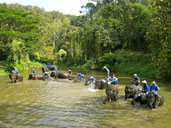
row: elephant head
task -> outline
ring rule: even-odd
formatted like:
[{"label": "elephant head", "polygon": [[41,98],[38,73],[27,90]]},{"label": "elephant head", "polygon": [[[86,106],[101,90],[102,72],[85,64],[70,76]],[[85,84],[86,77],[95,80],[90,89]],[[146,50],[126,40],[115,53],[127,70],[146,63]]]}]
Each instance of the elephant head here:
[{"label": "elephant head", "polygon": [[15,83],[17,78],[16,74],[15,73],[11,73],[9,76],[13,83]]}]

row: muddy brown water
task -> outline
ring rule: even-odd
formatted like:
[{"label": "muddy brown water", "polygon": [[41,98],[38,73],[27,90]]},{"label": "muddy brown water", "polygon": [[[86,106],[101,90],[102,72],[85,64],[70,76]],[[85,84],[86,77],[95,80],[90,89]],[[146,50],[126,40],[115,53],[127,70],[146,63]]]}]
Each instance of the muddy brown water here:
[{"label": "muddy brown water", "polygon": [[[0,128],[72,128],[70,127],[77,128],[136,128],[171,128],[171,85],[163,83],[157,82],[160,88],[160,93],[164,94],[165,100],[165,104],[156,110],[151,110],[145,105],[139,105],[138,102],[135,106],[131,105],[131,99],[124,101],[124,88],[126,84],[128,84],[131,78],[130,76],[126,76],[118,75],[119,83],[118,85],[119,89],[119,100],[115,102],[110,102],[104,105],[103,102],[106,96],[105,94],[105,90],[94,90],[89,87],[84,86],[84,83],[74,83],[68,80],[50,81],[43,81],[39,80],[31,81],[27,80],[30,71],[26,71],[22,73],[24,77],[24,81],[19,83],[11,83],[8,76],[0,76]],[[103,78],[105,73],[87,70],[73,69],[73,73],[75,74],[78,72],[84,73],[87,76],[94,76],[98,79]],[[64,68],[61,70],[68,70],[68,68]],[[147,79],[151,82],[153,80]]]}]

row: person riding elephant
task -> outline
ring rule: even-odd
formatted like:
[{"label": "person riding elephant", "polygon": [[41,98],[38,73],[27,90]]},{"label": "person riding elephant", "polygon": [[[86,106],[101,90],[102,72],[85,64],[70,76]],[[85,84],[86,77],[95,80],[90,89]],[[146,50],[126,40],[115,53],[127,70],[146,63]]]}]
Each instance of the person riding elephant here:
[{"label": "person riding elephant", "polygon": [[28,79],[31,80],[36,80],[36,73],[35,69],[32,69],[32,73],[30,74]]},{"label": "person riding elephant", "polygon": [[71,80],[73,79],[72,74],[72,70],[68,70],[68,79]]},{"label": "person riding elephant", "polygon": [[44,76],[44,80],[51,78],[50,77],[47,71],[46,73],[45,71]]},{"label": "person riding elephant", "polygon": [[105,104],[111,100],[112,101],[116,101],[118,98],[118,94],[119,90],[117,86],[115,86],[112,84],[111,83],[109,80],[107,83],[106,91],[105,92],[107,96],[107,98],[102,102]]},{"label": "person riding elephant", "polygon": [[134,74],[133,77],[134,78],[130,81],[137,86],[141,83],[138,82],[140,82],[140,78],[136,75],[138,74]]},{"label": "person riding elephant", "polygon": [[116,86],[118,82],[118,78],[115,77],[115,74],[112,74],[111,78],[110,76],[108,80],[112,83],[110,84],[114,84]]},{"label": "person riding elephant", "polygon": [[80,73],[77,73],[77,78],[72,82],[77,83],[85,82],[86,80],[85,78],[84,80],[84,75]]},{"label": "person riding elephant", "polygon": [[105,71],[106,77],[106,81],[109,77],[110,71],[105,65],[103,68]]},{"label": "person riding elephant", "polygon": [[12,71],[12,72],[9,76],[10,80],[11,79],[13,83],[18,82],[22,82],[23,80],[23,76],[21,74],[17,73],[16,73]]},{"label": "person riding elephant", "polygon": [[160,103],[160,99],[158,93],[158,92],[160,89],[156,83],[154,80],[150,86],[150,93],[154,94],[155,100],[155,108],[159,107],[158,106],[159,101]]},{"label": "person riding elephant", "polygon": [[146,80],[144,80],[143,82],[142,80],[143,86],[143,88],[138,90],[140,91],[134,95],[134,97],[132,101],[132,105],[133,105],[137,102],[140,102],[140,104],[145,104],[147,102],[146,95],[147,94],[149,93],[149,85],[148,85]]}]

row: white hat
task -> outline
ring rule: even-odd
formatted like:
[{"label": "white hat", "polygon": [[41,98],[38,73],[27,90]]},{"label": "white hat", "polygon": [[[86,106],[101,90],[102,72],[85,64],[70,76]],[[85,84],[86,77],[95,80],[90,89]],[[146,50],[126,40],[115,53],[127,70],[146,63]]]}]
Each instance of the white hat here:
[{"label": "white hat", "polygon": [[137,76],[137,74],[134,74],[134,76]]},{"label": "white hat", "polygon": [[141,82],[144,83],[146,84],[148,82],[145,80]]},{"label": "white hat", "polygon": [[155,80],[154,82],[153,80],[152,84],[156,84]]}]

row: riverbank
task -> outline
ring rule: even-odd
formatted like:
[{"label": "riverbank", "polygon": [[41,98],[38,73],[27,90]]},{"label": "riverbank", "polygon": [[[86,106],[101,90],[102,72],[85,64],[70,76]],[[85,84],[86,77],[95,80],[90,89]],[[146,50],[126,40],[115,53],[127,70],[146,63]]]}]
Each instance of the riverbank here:
[{"label": "riverbank", "polygon": [[42,65],[42,63],[37,62],[33,62],[31,61],[27,63],[17,64],[5,61],[0,61],[0,75],[5,75],[10,73],[14,66],[15,67],[20,71],[18,72],[24,72],[22,71],[27,70],[31,68],[41,67]]}]

